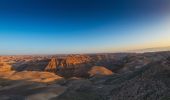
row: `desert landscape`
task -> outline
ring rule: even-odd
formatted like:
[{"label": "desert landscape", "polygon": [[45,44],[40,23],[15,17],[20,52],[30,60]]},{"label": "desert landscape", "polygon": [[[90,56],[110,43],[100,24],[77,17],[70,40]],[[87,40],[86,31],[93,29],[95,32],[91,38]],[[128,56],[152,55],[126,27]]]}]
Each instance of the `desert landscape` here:
[{"label": "desert landscape", "polygon": [[0,100],[170,100],[170,0],[0,0]]},{"label": "desert landscape", "polygon": [[163,52],[134,53],[123,53],[89,54],[83,54],[64,55],[56,56],[58,55],[48,56],[0,56],[0,100],[169,100],[170,98],[170,51],[165,51]]}]

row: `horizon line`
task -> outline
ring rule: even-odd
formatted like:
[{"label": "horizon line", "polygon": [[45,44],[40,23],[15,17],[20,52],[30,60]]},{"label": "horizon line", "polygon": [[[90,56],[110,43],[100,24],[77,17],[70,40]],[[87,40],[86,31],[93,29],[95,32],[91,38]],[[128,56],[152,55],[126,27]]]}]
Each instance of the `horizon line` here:
[{"label": "horizon line", "polygon": [[[61,55],[74,55],[78,54],[82,55],[89,54],[103,54],[118,53],[140,53],[153,52],[157,52],[170,51],[170,46],[165,46],[161,47],[154,47],[148,48],[138,49],[126,50],[122,51],[124,50],[120,51],[122,50],[118,51],[114,51],[106,52],[108,51],[104,52],[96,52],[82,53],[41,53],[43,54],[39,53],[40,54],[36,53],[32,53],[28,54],[30,53],[20,54],[0,54],[0,56],[46,56]],[[161,49],[163,50],[158,50]]]}]

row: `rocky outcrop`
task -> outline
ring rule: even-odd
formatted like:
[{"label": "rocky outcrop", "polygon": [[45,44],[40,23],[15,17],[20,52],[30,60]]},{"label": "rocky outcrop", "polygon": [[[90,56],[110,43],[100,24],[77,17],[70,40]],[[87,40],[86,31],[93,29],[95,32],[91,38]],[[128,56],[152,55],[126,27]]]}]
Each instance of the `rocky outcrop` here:
[{"label": "rocky outcrop", "polygon": [[54,72],[55,74],[56,70],[57,72],[58,62],[56,58],[52,58],[51,60],[45,69],[45,71],[52,72]]},{"label": "rocky outcrop", "polygon": [[0,72],[2,72],[11,71],[12,70],[12,66],[4,62],[0,62]]},{"label": "rocky outcrop", "polygon": [[70,55],[66,57],[65,62],[66,66],[72,65],[76,65],[90,62],[91,60],[91,58],[89,56],[85,55]]},{"label": "rocky outcrop", "polygon": [[93,66],[89,72],[88,72],[90,76],[90,77],[97,76],[105,76],[112,75],[114,73],[112,71],[104,67],[100,66],[94,66],[94,68]]},{"label": "rocky outcrop", "polygon": [[75,76],[80,77],[87,76],[87,72],[89,68],[87,67],[91,64],[89,64],[91,60],[92,59],[88,56],[84,55],[69,55],[63,58],[61,58],[55,59],[57,58],[52,58],[51,60],[45,69],[45,71],[51,72],[55,73],[64,77],[73,77]]}]

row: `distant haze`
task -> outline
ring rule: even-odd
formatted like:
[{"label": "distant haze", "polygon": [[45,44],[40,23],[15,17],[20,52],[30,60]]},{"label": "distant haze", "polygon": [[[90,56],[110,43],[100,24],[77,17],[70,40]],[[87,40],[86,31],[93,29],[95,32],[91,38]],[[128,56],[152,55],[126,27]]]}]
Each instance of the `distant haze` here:
[{"label": "distant haze", "polygon": [[147,52],[151,52],[164,51],[170,51],[170,46],[168,47],[162,47],[152,48],[148,48],[135,50],[129,50],[129,52],[133,52],[142,53]]}]

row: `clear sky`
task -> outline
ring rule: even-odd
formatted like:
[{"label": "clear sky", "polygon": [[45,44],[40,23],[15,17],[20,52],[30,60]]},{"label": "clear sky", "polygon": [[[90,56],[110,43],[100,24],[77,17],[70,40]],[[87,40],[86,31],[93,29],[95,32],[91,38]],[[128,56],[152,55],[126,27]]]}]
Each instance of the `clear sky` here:
[{"label": "clear sky", "polygon": [[0,0],[0,54],[43,54],[78,53],[84,53],[107,52],[124,51],[134,49],[149,48],[153,47],[170,46],[170,1],[168,0]]}]

